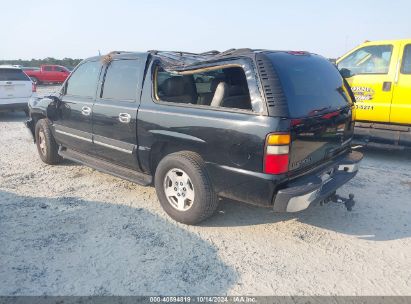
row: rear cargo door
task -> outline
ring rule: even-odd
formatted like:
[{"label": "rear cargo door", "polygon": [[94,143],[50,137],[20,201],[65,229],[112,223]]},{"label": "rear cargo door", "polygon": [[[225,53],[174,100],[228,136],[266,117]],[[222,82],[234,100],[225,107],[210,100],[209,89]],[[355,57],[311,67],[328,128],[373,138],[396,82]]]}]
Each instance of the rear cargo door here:
[{"label": "rear cargo door", "polygon": [[288,118],[290,119],[291,143],[289,159],[289,171],[296,171],[324,161],[348,148],[353,132],[352,115],[352,100],[350,96],[349,88],[344,85],[344,81],[336,67],[323,57],[311,54],[299,53],[289,53],[281,52],[268,55],[272,62],[275,71],[279,78],[284,96],[288,105]]},{"label": "rear cargo door", "polygon": [[300,170],[326,160],[347,149],[349,146],[352,135],[353,127],[351,121],[351,108],[350,106],[317,116],[311,116],[300,119],[291,120],[291,132],[292,136],[291,151],[289,166],[290,171]]},{"label": "rear cargo door", "polygon": [[24,74],[22,70],[15,68],[0,68],[0,99],[23,98],[29,98],[32,94],[32,83],[28,76]]}]

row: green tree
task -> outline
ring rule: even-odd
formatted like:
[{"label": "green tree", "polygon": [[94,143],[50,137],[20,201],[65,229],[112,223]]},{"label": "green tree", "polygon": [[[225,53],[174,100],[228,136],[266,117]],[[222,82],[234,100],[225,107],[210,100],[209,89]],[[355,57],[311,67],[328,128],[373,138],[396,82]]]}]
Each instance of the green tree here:
[{"label": "green tree", "polygon": [[38,67],[41,65],[47,64],[60,65],[64,66],[70,69],[72,69],[80,63],[82,59],[78,59],[68,58],[58,59],[51,57],[47,57],[43,59],[38,59],[24,60],[20,59],[12,60],[0,60],[0,65],[6,64],[7,65],[20,65],[24,67]]}]

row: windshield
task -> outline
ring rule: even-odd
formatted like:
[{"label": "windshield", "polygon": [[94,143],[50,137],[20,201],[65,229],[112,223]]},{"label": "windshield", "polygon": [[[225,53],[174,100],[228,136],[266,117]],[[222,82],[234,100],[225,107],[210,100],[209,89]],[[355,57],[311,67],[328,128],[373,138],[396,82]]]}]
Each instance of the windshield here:
[{"label": "windshield", "polygon": [[307,54],[302,55],[300,54],[296,55],[289,53],[280,52],[268,54],[268,55],[280,79],[281,84],[288,103],[289,113],[291,118],[305,117],[328,112],[345,107],[350,103],[350,96],[344,84],[343,79],[335,66],[323,57],[317,55]]}]

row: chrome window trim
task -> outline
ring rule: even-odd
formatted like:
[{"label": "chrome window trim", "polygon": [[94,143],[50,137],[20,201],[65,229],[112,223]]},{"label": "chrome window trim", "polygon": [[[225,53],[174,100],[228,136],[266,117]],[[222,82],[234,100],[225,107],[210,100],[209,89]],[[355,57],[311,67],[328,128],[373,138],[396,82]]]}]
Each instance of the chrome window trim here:
[{"label": "chrome window trim", "polygon": [[98,145],[102,146],[116,150],[126,153],[131,154],[133,154],[133,150],[124,149],[119,147],[108,144],[98,141],[95,141],[94,139],[94,143]]},{"label": "chrome window trim", "polygon": [[70,133],[66,132],[56,129],[55,131],[56,133],[60,133],[60,134],[72,137],[77,139],[84,140],[88,142],[92,142],[92,139],[87,138],[80,136]]}]

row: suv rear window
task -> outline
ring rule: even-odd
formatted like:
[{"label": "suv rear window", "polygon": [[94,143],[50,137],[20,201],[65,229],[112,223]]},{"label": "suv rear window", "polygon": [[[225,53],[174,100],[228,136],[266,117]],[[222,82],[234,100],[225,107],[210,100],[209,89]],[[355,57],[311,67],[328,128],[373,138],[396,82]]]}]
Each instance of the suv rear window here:
[{"label": "suv rear window", "polygon": [[343,79],[335,66],[327,60],[317,55],[308,54],[304,55],[295,55],[287,53],[280,53],[275,53],[267,54],[273,65],[280,79],[281,84],[288,103],[289,113],[291,118],[296,118],[316,115],[320,112],[327,112],[348,106],[350,98],[347,89],[345,88]]},{"label": "suv rear window", "polygon": [[30,79],[28,77],[22,70],[18,69],[5,69],[0,68],[0,81],[30,81]]},{"label": "suv rear window", "polygon": [[160,68],[157,71],[155,79],[155,91],[157,100],[173,103],[207,106],[220,109],[225,108],[247,110],[252,110],[251,100],[246,77],[244,70],[240,67],[217,67],[213,70],[181,75],[165,71]]}]

